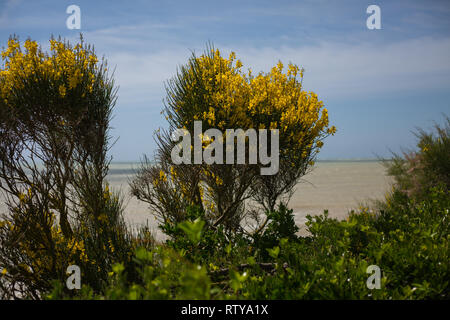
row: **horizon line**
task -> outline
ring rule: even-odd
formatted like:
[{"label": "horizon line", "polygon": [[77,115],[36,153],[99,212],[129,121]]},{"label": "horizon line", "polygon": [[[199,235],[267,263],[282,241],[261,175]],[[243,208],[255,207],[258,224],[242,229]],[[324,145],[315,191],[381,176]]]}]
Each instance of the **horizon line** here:
[{"label": "horizon line", "polygon": [[[352,162],[362,161],[360,162],[367,161],[379,161],[390,160],[393,158],[337,158],[333,159],[318,159],[314,162]],[[140,163],[143,161],[141,160],[126,160],[115,161],[113,160],[109,163],[113,164],[117,164],[136,163]]]}]

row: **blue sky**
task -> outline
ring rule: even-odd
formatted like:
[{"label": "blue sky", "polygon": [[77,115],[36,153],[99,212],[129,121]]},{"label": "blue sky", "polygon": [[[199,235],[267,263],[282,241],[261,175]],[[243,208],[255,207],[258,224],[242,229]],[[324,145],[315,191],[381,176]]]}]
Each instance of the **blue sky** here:
[{"label": "blue sky", "polygon": [[[6,45],[9,35],[16,34],[23,40],[30,37],[47,47],[49,37],[53,35],[75,40],[81,31],[87,42],[94,44],[98,54],[106,57],[110,65],[116,67],[115,78],[120,88],[114,117],[112,135],[119,138],[111,151],[114,161],[136,161],[144,154],[152,155],[155,148],[153,134],[156,129],[165,126],[165,120],[160,113],[165,95],[164,82],[174,75],[178,66],[186,62],[192,51],[201,53],[209,40],[226,54],[234,50],[246,67],[251,67],[253,71],[268,71],[277,61],[292,62],[305,68],[304,89],[315,91],[328,108],[331,123],[338,128],[337,135],[327,138],[319,159],[371,158],[389,155],[390,150],[396,151],[414,146],[415,138],[411,132],[415,127],[432,128],[433,121],[442,122],[442,113],[450,114],[450,2],[433,0],[425,1],[365,1],[361,0],[323,1],[318,0],[298,1],[193,1],[50,1],[0,0],[0,47]],[[366,26],[366,7],[376,3],[381,9],[381,30],[369,30]],[[66,28],[67,8],[71,3],[81,7],[81,30],[70,30]]]}]

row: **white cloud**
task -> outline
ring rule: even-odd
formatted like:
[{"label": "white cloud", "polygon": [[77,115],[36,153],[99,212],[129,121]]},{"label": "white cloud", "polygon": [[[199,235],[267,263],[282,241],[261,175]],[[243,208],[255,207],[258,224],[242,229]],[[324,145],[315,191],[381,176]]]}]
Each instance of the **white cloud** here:
[{"label": "white cloud", "polygon": [[[305,68],[304,89],[316,91],[321,97],[344,99],[359,98],[365,96],[371,97],[398,92],[411,92],[419,90],[446,89],[450,88],[450,65],[448,57],[450,50],[450,38],[422,38],[387,44],[356,43],[352,45],[330,42],[298,47],[258,48],[248,46],[226,47],[215,44],[227,55],[231,50],[235,51],[246,67],[251,67],[254,72],[262,70],[267,71],[280,60],[286,64],[291,61]],[[126,104],[149,101],[161,101],[164,95],[164,82],[175,74],[177,66],[186,62],[191,52],[189,48],[177,46],[156,49],[148,42],[148,50],[133,51],[133,47],[127,46],[106,57],[112,66],[117,66],[116,79],[121,88],[119,93],[121,102]],[[100,40],[96,47],[106,49]],[[197,45],[196,52],[202,52],[203,48]]]},{"label": "white cloud", "polygon": [[156,102],[160,107],[160,103],[164,96],[164,83],[176,73],[177,66],[187,61],[190,53],[187,49],[184,50],[164,50],[154,53],[141,53],[123,52],[115,53],[108,57],[108,63],[111,67],[115,67],[115,78],[117,83],[120,87],[119,96],[119,102],[122,104],[137,104],[141,105],[147,102]]},{"label": "white cloud", "polygon": [[266,71],[279,60],[286,63],[290,61],[306,68],[304,82],[306,88],[324,94],[329,97],[344,98],[359,97],[363,95],[380,95],[393,92],[449,88],[450,82],[450,63],[448,57],[450,50],[450,38],[440,39],[423,38],[383,45],[375,45],[368,43],[363,43],[351,45],[342,45],[338,43],[323,43],[319,45],[294,48],[284,47],[279,49],[269,48],[260,49],[244,48],[239,52],[245,65],[251,65],[256,70],[262,69]]}]

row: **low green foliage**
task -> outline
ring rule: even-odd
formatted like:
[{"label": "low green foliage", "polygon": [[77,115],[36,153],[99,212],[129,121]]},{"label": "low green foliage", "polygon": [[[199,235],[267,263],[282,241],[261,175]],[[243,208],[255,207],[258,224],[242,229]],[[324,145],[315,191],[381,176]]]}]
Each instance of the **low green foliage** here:
[{"label": "low green foliage", "polygon": [[283,238],[293,242],[298,242],[298,236],[296,235],[299,230],[295,223],[292,209],[289,210],[285,205],[281,204],[280,205],[277,211],[269,212],[267,215],[269,222],[263,232],[253,235],[253,242],[256,246],[261,259],[266,260],[271,256],[272,248],[278,245],[279,240]]},{"label": "low green foliage", "polygon": [[[227,246],[204,252],[174,248],[168,245],[155,246],[153,250],[137,249],[133,259],[136,263],[138,275],[131,283],[122,264],[115,265],[111,274],[109,284],[102,293],[95,295],[87,287],[79,291],[79,298],[123,299],[425,299],[450,299],[449,237],[450,232],[449,215],[450,200],[445,191],[436,187],[431,190],[429,198],[418,203],[400,193],[401,198],[394,192],[388,200],[386,208],[376,212],[364,208],[350,214],[347,221],[340,221],[328,217],[326,212],[322,215],[308,218],[309,236],[294,239],[280,238],[273,248],[265,248],[268,258],[263,261],[256,242],[230,242]],[[368,289],[366,283],[368,277],[367,268],[370,264],[380,266],[382,274],[380,289]],[[197,237],[201,222],[182,224],[192,246],[198,246],[204,241],[205,233],[199,241]],[[47,298],[62,298],[61,291],[56,287]]]}]

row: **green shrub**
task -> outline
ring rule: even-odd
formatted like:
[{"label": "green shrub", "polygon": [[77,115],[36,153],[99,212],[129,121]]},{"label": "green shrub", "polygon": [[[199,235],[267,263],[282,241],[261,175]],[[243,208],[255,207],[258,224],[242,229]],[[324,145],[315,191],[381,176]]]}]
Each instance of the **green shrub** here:
[{"label": "green shrub", "polygon": [[430,188],[442,184],[447,191],[447,193],[450,186],[450,120],[446,115],[443,126],[435,124],[435,132],[427,132],[422,129],[417,129],[416,136],[418,140],[417,145],[417,150],[406,152],[402,156],[394,154],[393,159],[385,162],[389,175],[393,176],[395,180],[397,189],[411,196],[422,199],[427,196]]},{"label": "green shrub", "polygon": [[267,250],[268,248],[272,248],[278,244],[280,239],[286,239],[293,242],[299,241],[296,233],[300,230],[295,223],[292,209],[288,209],[284,204],[280,204],[278,210],[267,213],[267,219],[268,223],[264,229],[262,229],[261,234],[257,233],[252,236],[254,246],[258,249],[262,259],[268,259]]},{"label": "green shrub", "polygon": [[[169,248],[157,247],[149,251],[143,248],[139,248],[136,250],[133,258],[137,266],[138,275],[134,281],[130,281],[126,273],[126,269],[122,263],[115,264],[109,274],[109,286],[105,288],[102,295],[95,295],[88,285],[82,287],[77,297],[79,299],[127,299],[131,300],[142,299],[209,299],[218,293],[211,289],[211,282],[204,267],[191,263],[185,259],[177,252]],[[67,297],[59,284],[55,284],[53,291],[47,295],[46,299],[61,299]]]}]

